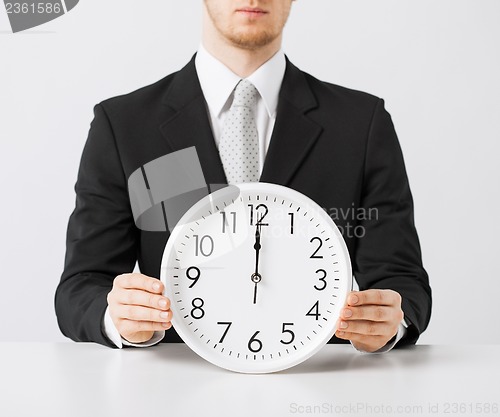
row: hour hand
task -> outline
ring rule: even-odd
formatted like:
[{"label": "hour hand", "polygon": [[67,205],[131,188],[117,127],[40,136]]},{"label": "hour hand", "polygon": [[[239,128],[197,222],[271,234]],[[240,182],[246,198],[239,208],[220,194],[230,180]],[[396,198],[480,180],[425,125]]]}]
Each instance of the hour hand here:
[{"label": "hour hand", "polygon": [[255,241],[254,248],[256,251],[256,263],[255,272],[257,275],[258,271],[259,252],[261,248],[260,239],[261,227],[260,223],[257,223],[256,228],[255,237]]}]

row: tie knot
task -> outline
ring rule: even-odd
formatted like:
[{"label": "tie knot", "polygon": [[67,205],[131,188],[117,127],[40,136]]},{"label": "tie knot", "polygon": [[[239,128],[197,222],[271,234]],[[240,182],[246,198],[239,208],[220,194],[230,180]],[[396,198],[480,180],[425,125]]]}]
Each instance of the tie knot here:
[{"label": "tie knot", "polygon": [[252,107],[255,105],[257,98],[257,90],[253,84],[249,81],[243,78],[238,84],[235,89],[234,95],[233,106],[239,106]]}]

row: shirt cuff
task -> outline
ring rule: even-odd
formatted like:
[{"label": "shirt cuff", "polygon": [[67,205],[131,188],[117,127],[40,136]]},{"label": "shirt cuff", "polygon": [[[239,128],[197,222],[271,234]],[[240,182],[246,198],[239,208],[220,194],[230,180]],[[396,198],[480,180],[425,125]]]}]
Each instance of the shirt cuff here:
[{"label": "shirt cuff", "polygon": [[368,352],[357,348],[351,343],[354,348],[358,351],[364,353],[384,353],[388,352],[393,349],[393,348],[406,334],[407,330],[407,326],[408,326],[405,320],[403,318],[403,320],[399,325],[398,330],[395,336],[384,346],[377,350],[373,352]]},{"label": "shirt cuff", "polygon": [[163,339],[165,335],[165,331],[155,331],[151,339],[145,342],[139,343],[132,343],[122,338],[119,332],[113,322],[110,316],[109,311],[109,307],[107,307],[104,316],[102,325],[104,333],[113,344],[120,349],[124,346],[141,347],[149,347],[154,345],[158,343]]}]

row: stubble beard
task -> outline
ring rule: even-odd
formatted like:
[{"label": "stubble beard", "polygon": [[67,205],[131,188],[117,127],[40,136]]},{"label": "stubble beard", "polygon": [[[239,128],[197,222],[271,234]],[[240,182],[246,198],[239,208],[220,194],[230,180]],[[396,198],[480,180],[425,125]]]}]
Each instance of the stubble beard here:
[{"label": "stubble beard", "polygon": [[270,44],[278,38],[280,34],[280,32],[268,30],[266,31],[254,31],[254,33],[250,33],[247,31],[239,31],[233,28],[230,28],[226,31],[219,31],[226,41],[233,46],[248,50],[257,50]]},{"label": "stubble beard", "polygon": [[210,6],[209,1],[205,0],[209,17],[212,23],[222,39],[230,45],[243,49],[250,50],[257,50],[270,44],[280,36],[283,30],[288,17],[282,16],[281,22],[276,22],[268,28],[259,29],[256,22],[254,27],[250,21],[244,28],[233,25],[225,26],[222,22],[217,9]]}]

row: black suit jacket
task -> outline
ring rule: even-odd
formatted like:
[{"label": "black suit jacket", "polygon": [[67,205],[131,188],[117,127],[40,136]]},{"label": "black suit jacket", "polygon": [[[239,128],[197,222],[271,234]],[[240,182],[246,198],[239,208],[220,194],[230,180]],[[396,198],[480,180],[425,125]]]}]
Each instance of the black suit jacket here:
[{"label": "black suit jacket", "polygon": [[[429,323],[431,308],[431,293],[426,272],[422,267],[420,247],[413,219],[413,204],[401,150],[390,116],[385,110],[383,100],[367,94],[320,81],[296,68],[287,60],[286,70],[279,98],[276,121],[260,181],[284,185],[304,193],[327,210],[342,230],[352,261],[353,271],[361,289],[393,289],[402,295],[402,307],[410,327],[401,344],[414,343]],[[76,341],[92,341],[113,347],[102,331],[101,324],[107,303],[106,297],[116,276],[133,270],[137,260],[142,273],[159,278],[161,260],[168,233],[140,231],[134,224],[127,186],[128,177],[141,166],[168,153],[195,146],[207,184],[223,184],[226,179],[212,133],[205,102],[196,72],[193,58],[183,69],[151,85],[129,94],[104,101],[95,107],[95,115],[83,153],[76,186],[76,207],[69,220],[65,266],[55,297],[55,305],[59,326],[64,335]],[[163,341],[181,341],[172,328]],[[372,218],[365,216],[371,208]],[[355,226],[359,237],[353,236]]]}]

